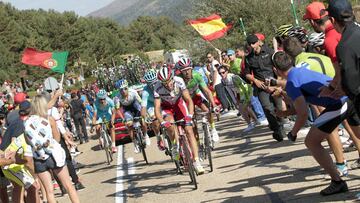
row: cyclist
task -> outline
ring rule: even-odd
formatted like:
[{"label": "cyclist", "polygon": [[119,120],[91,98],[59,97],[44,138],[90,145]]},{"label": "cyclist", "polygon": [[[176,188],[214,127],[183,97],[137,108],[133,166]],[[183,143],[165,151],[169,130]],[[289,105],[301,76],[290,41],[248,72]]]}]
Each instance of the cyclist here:
[{"label": "cyclist", "polygon": [[[158,120],[157,121],[155,116],[154,109],[154,86],[157,80],[156,75],[157,77],[157,75],[156,71],[151,69],[151,70],[146,71],[143,78],[147,84],[144,88],[142,93],[141,112],[141,116],[144,118],[149,117],[152,121],[152,128],[157,138],[157,144],[158,148],[162,151],[165,149],[163,140],[161,139],[160,134],[160,124]],[[146,134],[147,130],[147,126],[145,122],[144,124],[144,133]]]},{"label": "cyclist", "polygon": [[154,95],[155,115],[161,124],[167,131],[173,143],[172,151],[172,155],[176,161],[179,159],[179,149],[178,136],[176,132],[176,127],[172,123],[174,119],[179,120],[184,119],[185,123],[184,128],[188,139],[190,143],[190,147],[193,155],[194,160],[194,164],[195,170],[197,174],[203,174],[204,170],[199,160],[197,142],[194,135],[192,124],[192,116],[194,112],[194,107],[193,102],[182,78],[175,76],[173,70],[169,67],[162,67],[158,73],[157,77],[160,82],[156,83],[154,89]]},{"label": "cyclist", "polygon": [[96,96],[97,96],[96,100],[94,104],[94,112],[92,124],[95,126],[97,135],[99,135],[99,141],[101,146],[102,142],[100,138],[100,131],[101,127],[99,123],[103,122],[103,117],[105,117],[106,121],[110,121],[109,131],[110,131],[112,143],[112,152],[115,153],[117,152],[117,148],[115,146],[115,130],[113,126],[114,126],[115,114],[114,102],[107,96],[107,92],[105,90],[101,89],[99,91]]},{"label": "cyclist", "polygon": [[[123,79],[116,82],[115,87],[119,89],[120,93],[114,98],[115,104],[116,106],[120,106],[123,108],[126,125],[128,128],[129,135],[134,144],[134,151],[135,153],[139,153],[140,151],[137,144],[136,145],[134,137],[133,118],[135,117],[139,117],[141,114],[141,99],[136,90],[130,89],[128,88],[128,84],[127,80]],[[144,136],[146,144],[146,145],[150,145],[150,139],[148,135],[144,132],[145,136]]]},{"label": "cyclist", "polygon": [[[192,62],[190,58],[182,58],[177,62],[176,67],[179,71],[180,70],[182,77],[191,96],[193,101],[194,105],[198,106],[203,112],[209,112],[209,108],[208,108],[207,104],[211,104],[211,105],[215,110],[219,110],[218,106],[215,104],[214,99],[211,92],[204,81],[202,76],[198,72],[192,71],[193,67]],[[219,141],[219,137],[217,131],[215,127],[215,123],[212,115],[210,112],[208,119],[210,123],[211,132],[213,141],[215,142]],[[202,93],[204,92],[207,97]]]}]

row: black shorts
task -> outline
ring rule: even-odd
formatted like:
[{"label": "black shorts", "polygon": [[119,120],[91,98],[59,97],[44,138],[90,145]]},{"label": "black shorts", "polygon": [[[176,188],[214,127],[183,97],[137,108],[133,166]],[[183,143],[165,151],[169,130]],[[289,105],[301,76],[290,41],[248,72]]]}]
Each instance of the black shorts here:
[{"label": "black shorts", "polygon": [[51,155],[48,159],[44,160],[42,160],[34,159],[34,163],[35,171],[36,174],[51,170],[59,168],[63,168],[61,167],[57,167],[54,159]]},{"label": "black shorts", "polygon": [[323,132],[330,134],[331,133],[341,124],[343,120],[347,119],[348,123],[352,126],[356,126],[360,125],[360,120],[356,113],[353,105],[351,101],[346,101],[346,102],[328,106],[325,109],[314,122],[314,124],[317,128]]}]

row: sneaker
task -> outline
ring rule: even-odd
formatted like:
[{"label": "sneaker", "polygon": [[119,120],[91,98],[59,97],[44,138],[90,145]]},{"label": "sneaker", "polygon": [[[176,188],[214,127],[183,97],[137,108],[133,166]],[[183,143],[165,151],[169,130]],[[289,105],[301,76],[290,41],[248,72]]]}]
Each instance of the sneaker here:
[{"label": "sneaker", "polygon": [[282,142],[283,140],[284,134],[283,130],[279,130],[281,131],[275,132],[272,134],[273,138],[279,142]]},{"label": "sneaker", "polygon": [[292,130],[294,125],[294,122],[292,121],[288,121],[288,122],[283,124],[283,126],[284,130],[288,132]]},{"label": "sneaker", "polygon": [[216,142],[220,141],[219,140],[219,136],[217,131],[216,128],[213,128],[211,131],[213,141]]},{"label": "sneaker", "polygon": [[321,190],[320,194],[324,196],[326,196],[339,193],[346,192],[348,191],[348,188],[346,182],[342,180],[338,182],[336,182],[332,180],[329,186],[326,188],[322,190]]},{"label": "sneaker", "polygon": [[353,162],[350,166],[350,168],[354,170],[355,169],[356,169],[360,168],[360,158],[359,158]]},{"label": "sneaker", "polygon": [[256,126],[252,123],[248,124],[248,127],[243,130],[243,133],[246,133],[252,131],[255,127]]},{"label": "sneaker", "polygon": [[[348,171],[347,166],[345,161],[345,164],[341,165],[336,164],[336,166],[338,173],[340,177],[344,177],[348,176]],[[331,180],[330,174],[329,176],[327,173],[324,177],[324,179],[329,180]]]},{"label": "sneaker", "polygon": [[113,146],[112,149],[111,147],[112,153],[116,153],[117,151],[117,147]]},{"label": "sneaker", "polygon": [[157,145],[160,151],[164,151],[165,149],[164,141],[162,140],[158,140],[157,143]]},{"label": "sneaker", "polygon": [[205,171],[200,162],[201,161],[196,161],[193,163],[195,171],[197,174],[198,175],[204,174]]},{"label": "sneaker", "polygon": [[151,143],[151,141],[148,135],[147,134],[144,136],[146,145],[149,146]]},{"label": "sneaker", "polygon": [[85,185],[84,187],[83,184],[81,182],[77,182],[75,185],[75,189],[78,191],[80,191],[84,189],[85,189]]},{"label": "sneaker", "polygon": [[180,159],[179,148],[178,144],[173,144],[171,151],[172,153],[172,158],[177,161],[178,160]]},{"label": "sneaker", "polygon": [[340,165],[336,164],[337,169],[339,172],[340,176],[348,176],[348,171],[346,161],[345,164]]},{"label": "sneaker", "polygon": [[229,110],[228,109],[224,109],[221,113],[222,116],[223,114],[223,116],[228,114],[229,112]]},{"label": "sneaker", "polygon": [[257,125],[262,126],[268,126],[269,124],[267,119],[266,118],[260,121],[260,120],[257,121]]},{"label": "sneaker", "polygon": [[80,173],[80,169],[75,169],[76,174],[78,175]]}]

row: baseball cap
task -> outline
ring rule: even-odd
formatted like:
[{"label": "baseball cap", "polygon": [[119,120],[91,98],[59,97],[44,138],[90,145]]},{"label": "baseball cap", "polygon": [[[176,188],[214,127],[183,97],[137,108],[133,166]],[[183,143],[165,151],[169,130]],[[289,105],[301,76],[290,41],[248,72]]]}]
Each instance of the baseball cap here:
[{"label": "baseball cap", "polygon": [[22,114],[28,114],[30,113],[31,103],[29,101],[25,100],[24,102],[20,103],[19,108],[19,112],[20,116]]},{"label": "baseball cap", "polygon": [[325,7],[323,3],[321,2],[311,2],[306,8],[306,12],[304,16],[303,15],[303,20],[309,20],[307,19],[317,20],[321,19],[329,14],[327,12]]},{"label": "baseball cap", "polygon": [[348,18],[353,16],[353,12],[352,7],[349,1],[347,0],[329,0],[329,4],[327,10],[329,14],[329,15],[337,20],[341,20],[345,18]]},{"label": "baseball cap", "polygon": [[25,101],[27,96],[25,93],[21,92],[19,93],[17,93],[14,97],[14,102],[15,104],[19,104]]},{"label": "baseball cap", "polygon": [[235,55],[235,51],[231,49],[228,49],[227,51],[227,55]]},{"label": "baseball cap", "polygon": [[254,34],[250,34],[252,35],[247,36],[246,40],[249,45],[253,44],[257,42],[258,42],[259,38]]},{"label": "baseball cap", "polygon": [[265,39],[265,35],[261,33],[255,33],[255,34],[259,40],[264,41]]}]

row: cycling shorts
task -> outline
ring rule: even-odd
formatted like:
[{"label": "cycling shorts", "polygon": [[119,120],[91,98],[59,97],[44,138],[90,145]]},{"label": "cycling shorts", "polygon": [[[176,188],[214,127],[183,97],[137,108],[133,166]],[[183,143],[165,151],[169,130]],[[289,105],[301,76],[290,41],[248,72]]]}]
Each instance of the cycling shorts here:
[{"label": "cycling shorts", "polygon": [[353,105],[350,101],[344,101],[346,102],[339,103],[326,107],[325,109],[314,122],[314,125],[321,131],[329,134],[333,132],[335,128],[337,128],[341,122],[345,119],[347,119],[350,125],[355,126],[356,126],[360,125],[360,121],[356,113],[355,112]]},{"label": "cycling shorts", "polygon": [[155,117],[155,114],[154,107],[147,107],[147,115],[150,119],[151,118]]},{"label": "cycling shorts", "polygon": [[168,104],[170,103],[165,102],[161,104],[162,112],[163,117],[165,117],[169,114],[173,116],[176,122],[177,121],[185,118],[185,116],[189,114],[186,103],[182,98],[179,98],[175,104],[174,105]]},{"label": "cycling shorts", "polygon": [[139,117],[141,114],[141,106],[140,104],[136,99],[131,105],[127,106],[123,106],[124,112],[124,117],[126,122],[128,122],[132,121],[134,117]]},{"label": "cycling shorts", "polygon": [[205,96],[202,92],[198,92],[200,93],[196,93],[192,98],[194,105],[195,106],[196,106],[200,108],[202,104],[206,104],[204,105],[209,106],[209,102]]}]

